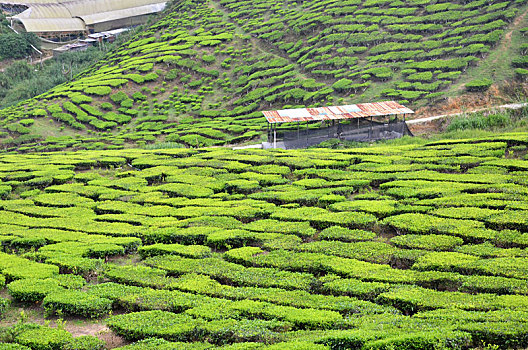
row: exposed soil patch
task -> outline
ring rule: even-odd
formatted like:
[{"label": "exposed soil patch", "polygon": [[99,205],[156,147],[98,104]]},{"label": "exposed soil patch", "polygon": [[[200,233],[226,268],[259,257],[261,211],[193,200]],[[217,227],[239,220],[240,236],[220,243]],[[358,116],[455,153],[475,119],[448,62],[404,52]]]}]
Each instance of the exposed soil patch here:
[{"label": "exposed soil patch", "polygon": [[467,112],[476,109],[490,107],[494,105],[507,103],[508,99],[502,97],[502,94],[500,90],[497,86],[492,86],[486,93],[475,93],[463,95],[462,96],[449,98],[442,102],[433,105],[420,108],[417,110],[414,119],[439,115]]},{"label": "exposed soil patch", "polygon": [[438,119],[425,123],[413,124],[409,124],[408,127],[411,132],[416,136],[429,134],[434,131],[434,132],[438,132],[445,129],[445,128],[447,124],[447,118],[443,118],[445,119]]},{"label": "exposed soil patch", "polygon": [[[419,108],[416,112],[413,119],[419,119],[438,116],[471,113],[481,111],[485,112],[487,108],[492,111],[493,109],[503,105],[509,105],[517,103],[522,100],[526,101],[526,96],[528,96],[528,83],[523,83],[518,82],[506,82],[500,86],[496,85],[492,85],[488,91],[481,93],[476,93],[466,94],[461,96],[449,98],[442,102],[430,106]],[[413,134],[418,135],[443,131],[446,125],[445,120],[450,118],[444,118],[418,124],[408,124],[409,128]]]},{"label": "exposed soil patch", "polygon": [[98,337],[100,333],[107,332],[111,332],[104,323],[86,323],[78,324],[70,322],[66,322],[65,329],[71,333],[75,337],[89,335]]},{"label": "exposed soil patch", "polygon": [[67,322],[65,328],[68,331],[75,337],[88,335],[97,337],[105,342],[108,349],[111,349],[129,344],[130,342],[112,332],[104,323],[84,323],[80,324],[70,323]]}]

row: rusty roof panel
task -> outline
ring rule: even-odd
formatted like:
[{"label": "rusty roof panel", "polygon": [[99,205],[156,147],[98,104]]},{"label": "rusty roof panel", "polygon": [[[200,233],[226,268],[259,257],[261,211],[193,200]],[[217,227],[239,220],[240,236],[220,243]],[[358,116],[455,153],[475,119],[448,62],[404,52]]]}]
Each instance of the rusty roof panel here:
[{"label": "rusty roof panel", "polygon": [[351,119],[375,116],[382,116],[404,114],[413,114],[414,111],[394,101],[386,101],[382,102],[370,103],[352,105],[323,107],[317,108],[292,109],[273,111],[266,111],[262,112],[269,123],[277,123],[298,122],[324,120]]}]

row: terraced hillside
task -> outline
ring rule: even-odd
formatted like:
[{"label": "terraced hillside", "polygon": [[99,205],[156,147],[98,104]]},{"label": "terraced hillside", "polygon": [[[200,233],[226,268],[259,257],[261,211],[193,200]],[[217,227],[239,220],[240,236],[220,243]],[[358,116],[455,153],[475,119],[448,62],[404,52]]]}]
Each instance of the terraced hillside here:
[{"label": "terraced hillside", "polygon": [[[402,146],[381,146],[334,151],[322,150],[284,151],[205,149],[99,151],[0,156],[1,193],[0,238],[4,252],[0,252],[1,308],[5,325],[16,320],[19,308],[25,308],[30,318],[0,332],[0,349],[100,349],[101,343],[91,335],[73,339],[67,327],[74,324],[77,335],[97,322],[106,324],[112,332],[133,343],[120,349],[412,349],[523,348],[528,346],[528,156],[528,134],[521,133],[467,140],[452,140]],[[36,324],[44,316],[68,320],[55,328]]]},{"label": "terraced hillside", "polygon": [[528,76],[526,55],[527,4],[522,0],[481,0],[463,1],[409,0],[285,1],[185,0],[172,4],[164,17],[72,82],[59,86],[32,100],[1,112],[2,144],[6,150],[45,151],[64,149],[117,149],[162,142],[185,146],[208,146],[236,143],[261,137],[266,122],[259,111],[285,107],[316,106],[394,99],[415,106],[432,103],[448,94],[463,93],[464,83],[478,76],[479,81],[470,83],[470,90],[484,88],[490,83],[481,79],[524,79]]}]

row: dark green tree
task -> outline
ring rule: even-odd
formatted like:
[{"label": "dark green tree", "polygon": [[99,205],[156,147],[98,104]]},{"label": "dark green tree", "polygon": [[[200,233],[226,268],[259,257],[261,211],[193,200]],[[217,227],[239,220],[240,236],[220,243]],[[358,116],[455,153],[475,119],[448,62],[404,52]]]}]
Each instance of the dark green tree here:
[{"label": "dark green tree", "polygon": [[0,57],[4,59],[12,58],[17,59],[23,58],[30,54],[32,50],[28,41],[21,35],[13,33],[0,34]]}]

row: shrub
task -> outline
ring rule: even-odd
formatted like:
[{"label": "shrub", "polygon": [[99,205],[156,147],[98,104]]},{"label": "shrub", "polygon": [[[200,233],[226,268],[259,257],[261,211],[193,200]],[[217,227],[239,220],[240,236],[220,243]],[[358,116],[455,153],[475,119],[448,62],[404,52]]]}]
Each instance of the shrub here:
[{"label": "shrub", "polygon": [[474,341],[478,341],[484,344],[507,344],[511,347],[524,347],[528,345],[528,333],[523,323],[517,322],[468,322],[459,326],[460,330],[467,332],[471,335]]},{"label": "shrub", "polygon": [[170,342],[163,339],[154,338],[150,338],[136,342],[132,344],[117,348],[114,349],[119,350],[147,350],[151,349],[168,350],[182,349],[195,350],[205,350],[211,348],[211,344],[207,343],[198,343]]},{"label": "shrub", "polygon": [[113,281],[134,285],[145,286],[160,288],[168,284],[168,280],[166,276],[166,271],[141,265],[133,266],[116,266],[108,269],[105,273],[106,276]]},{"label": "shrub", "polygon": [[146,63],[142,65],[137,67],[136,69],[140,72],[147,72],[152,70],[154,66],[154,64],[152,63]]},{"label": "shrub", "polygon": [[33,110],[31,113],[32,116],[37,117],[42,117],[47,116],[47,114],[46,110],[40,108]]},{"label": "shrub", "polygon": [[528,56],[520,56],[522,57],[517,57],[512,60],[512,65],[517,68],[528,68]]},{"label": "shrub", "polygon": [[404,248],[411,249],[420,249],[441,251],[454,249],[454,248],[463,244],[464,243],[463,239],[457,237],[442,235],[437,235],[432,234],[428,235],[408,235],[396,236],[389,241],[397,246]]},{"label": "shrub", "polygon": [[90,103],[94,100],[93,99],[92,97],[80,94],[74,94],[76,95],[72,95],[70,98],[72,102],[78,105],[84,103]]},{"label": "shrub", "polygon": [[198,320],[184,314],[175,314],[170,312],[160,311],[144,311],[109,317],[106,322],[109,328],[118,334],[130,340],[137,340],[152,337],[158,337],[175,341],[183,341],[190,339],[199,334],[198,328],[204,324],[204,320]]},{"label": "shrub", "polygon": [[58,267],[53,265],[36,263],[28,261],[19,263],[19,265],[13,266],[6,268],[2,271],[6,276],[9,280],[22,279],[29,279],[34,278],[38,279],[42,278],[43,279],[55,276],[59,273]]},{"label": "shrub", "polygon": [[34,124],[34,119],[23,119],[19,120],[19,123],[23,125],[24,126],[29,126]]},{"label": "shrub", "polygon": [[353,230],[339,226],[331,226],[321,231],[319,235],[319,239],[330,240],[337,240],[346,242],[361,241],[368,241],[376,237],[376,233],[368,231],[360,230]]},{"label": "shrub", "polygon": [[489,223],[491,227],[498,229],[506,229],[519,230],[524,232],[528,227],[527,221],[528,215],[526,211],[517,211],[507,210],[491,216],[484,220]]},{"label": "shrub", "polygon": [[101,103],[100,108],[101,106],[101,109],[105,110],[109,111],[107,110],[112,110],[114,108],[112,104],[108,102],[105,102]]},{"label": "shrub", "polygon": [[334,211],[364,211],[368,213],[373,214],[381,218],[385,217],[399,211],[396,206],[398,205],[397,201],[391,200],[355,200],[351,201],[342,201],[337,203],[330,206],[330,209]]},{"label": "shrub", "polygon": [[111,300],[94,296],[84,292],[73,290],[63,290],[65,291],[54,292],[47,295],[44,299],[43,306],[47,315],[51,315],[59,312],[59,310],[64,314],[81,316],[91,318],[97,318],[105,315],[110,312],[112,304]]},{"label": "shrub", "polygon": [[125,124],[131,121],[132,117],[127,115],[119,114],[118,114],[114,112],[109,112],[102,115],[102,118],[108,121],[115,122],[119,124]]},{"label": "shrub", "polygon": [[350,90],[352,87],[353,81],[345,78],[343,78],[332,85],[332,88],[338,91],[343,91]]},{"label": "shrub", "polygon": [[461,285],[459,291],[471,293],[484,293],[507,294],[527,294],[528,288],[525,281],[518,279],[501,277],[491,276],[465,276]]},{"label": "shrub", "polygon": [[467,91],[474,92],[480,92],[488,90],[490,86],[491,86],[493,82],[489,79],[483,79],[479,80],[474,80],[470,82],[465,85]]},{"label": "shrub", "polygon": [[53,292],[59,291],[63,289],[59,284],[58,280],[52,279],[21,279],[16,281],[12,282],[7,286],[9,294],[13,297],[13,299],[18,301],[25,302],[35,302],[43,300],[47,295]]},{"label": "shrub", "polygon": [[382,242],[357,242],[349,243],[337,241],[317,241],[303,244],[293,248],[294,250],[307,252],[320,253],[373,262],[380,263],[388,263],[397,249],[392,246]]},{"label": "shrub", "polygon": [[370,226],[377,221],[373,215],[357,212],[330,212],[321,208],[307,208],[291,209],[283,209],[277,210],[271,215],[271,219],[275,219],[291,221],[300,221],[309,220],[311,223],[320,228],[324,228],[336,225],[345,226],[351,228],[362,228]]},{"label": "shrub", "polygon": [[433,79],[433,73],[428,71],[428,72],[413,73],[413,74],[408,75],[406,79],[410,81],[425,81],[429,82],[430,81]]},{"label": "shrub", "polygon": [[432,332],[416,332],[393,335],[381,340],[372,341],[368,343],[369,349],[386,349],[390,348],[401,349],[432,349],[440,347],[449,348],[463,348],[468,346],[471,342],[472,339],[469,333],[464,332],[434,331]]},{"label": "shrub", "polygon": [[131,73],[133,74],[130,74],[124,75],[124,77],[133,81],[137,84],[141,84],[144,83],[145,80],[143,76],[139,74]]},{"label": "shrub", "polygon": [[323,206],[327,206],[336,203],[346,201],[346,197],[341,195],[327,194],[329,195],[324,195],[319,198],[319,204]]},{"label": "shrub", "polygon": [[106,86],[96,86],[94,87],[89,87],[84,89],[84,93],[91,95],[105,96],[109,95],[112,91],[112,89],[110,87]]},{"label": "shrub", "polygon": [[73,339],[63,346],[62,350],[103,350],[105,347],[105,341],[101,340],[94,336],[84,335],[85,336],[80,336]]},{"label": "shrub", "polygon": [[294,341],[290,342],[284,342],[271,345],[266,347],[267,349],[272,350],[324,350],[329,348],[325,346],[320,344],[315,344],[311,342],[305,341]]},{"label": "shrub", "polygon": [[149,73],[144,76],[143,77],[144,80],[148,82],[150,81],[154,81],[158,79],[158,74],[151,72],[153,73]]},{"label": "shrub", "polygon": [[123,101],[127,99],[128,99],[128,95],[122,91],[120,91],[116,93],[111,95],[110,98],[114,103],[119,104]]},{"label": "shrub", "polygon": [[226,190],[229,192],[236,192],[240,193],[247,194],[255,192],[260,189],[260,186],[258,181],[253,181],[241,179],[236,179],[238,180],[233,180],[226,182]]},{"label": "shrub", "polygon": [[14,343],[0,343],[0,350],[31,350],[30,348],[23,345],[18,344]]},{"label": "shrub", "polygon": [[395,288],[387,292],[380,294],[378,301],[394,306],[406,313],[414,313],[421,310],[432,310],[447,307],[451,305],[457,305],[457,308],[469,310],[484,310],[500,308],[500,302],[488,301],[487,295],[472,295],[464,293],[454,292],[444,292],[411,286],[403,286],[405,287]]},{"label": "shrub", "polygon": [[88,247],[86,252],[84,255],[90,258],[104,258],[110,256],[121,255],[125,255],[125,249],[123,246],[110,243],[100,243],[98,244],[94,244]]},{"label": "shrub", "polygon": [[283,271],[272,268],[261,268],[245,267],[214,258],[194,259],[187,259],[168,255],[145,259],[146,264],[160,269],[164,269],[173,274],[192,273],[197,273],[215,277],[241,285],[248,286],[271,287],[277,287],[287,289],[309,289],[315,278],[311,274]]},{"label": "shrub", "polygon": [[482,222],[471,220],[461,220],[446,218],[439,218],[431,215],[416,213],[410,213],[406,214],[396,215],[384,219],[383,223],[394,228],[400,233],[423,234],[435,233],[444,234],[448,234],[464,236],[472,235],[479,231],[484,234],[485,233],[493,234],[494,232],[485,231],[484,225]]},{"label": "shrub", "polygon": [[527,79],[528,77],[528,69],[520,68],[516,68],[515,71],[516,77],[520,78],[521,79]]},{"label": "shrub", "polygon": [[36,325],[32,325],[24,330],[17,334],[15,339],[17,343],[27,346],[34,350],[41,350],[60,349],[72,340],[72,335],[67,331],[59,329]]},{"label": "shrub", "polygon": [[121,108],[122,107],[127,108],[132,108],[134,103],[134,100],[128,98],[124,100],[120,103]]},{"label": "shrub", "polygon": [[479,258],[474,256],[455,252],[431,252],[418,258],[417,262],[413,266],[414,269],[422,270],[445,271],[464,271],[464,266],[474,264],[478,262]]},{"label": "shrub", "polygon": [[214,62],[215,62],[216,59],[214,55],[205,55],[205,53],[202,57],[202,59],[205,63],[210,64]]},{"label": "shrub", "polygon": [[92,199],[80,196],[76,194],[72,193],[44,193],[36,196],[34,200],[38,205],[56,207],[69,207],[82,206],[91,207],[95,205],[95,203]]},{"label": "shrub", "polygon": [[325,283],[323,286],[323,290],[337,295],[348,295],[357,297],[363,299],[373,300],[380,294],[390,290],[391,285],[387,283],[373,282],[364,282],[359,280],[353,279],[337,279],[337,280]]},{"label": "shrub", "polygon": [[316,232],[316,230],[310,226],[309,222],[290,222],[267,219],[262,220],[256,220],[244,225],[244,229],[252,231],[263,232],[276,232],[286,234],[292,234],[297,235],[301,237],[308,237],[313,236]]},{"label": "shrub", "polygon": [[209,247],[194,245],[167,244],[166,244],[160,244],[149,245],[143,246],[138,249],[138,252],[143,259],[147,257],[170,254],[174,254],[188,257],[199,258],[207,257],[211,255],[211,251]]},{"label": "shrub", "polygon": [[208,236],[206,240],[206,244],[213,247],[217,249],[225,248],[238,247],[245,246],[251,244],[261,243],[266,240],[274,239],[282,235],[278,233],[268,232],[254,232],[243,230],[222,230],[213,233]]},{"label": "shrub", "polygon": [[80,289],[86,284],[86,280],[81,276],[70,274],[62,274],[55,276],[54,279],[57,280],[58,284],[63,287],[69,289]]},{"label": "shrub", "polygon": [[163,192],[167,192],[169,195],[176,196],[180,196],[190,198],[195,198],[208,197],[215,193],[213,190],[196,185],[172,183],[162,185],[158,186],[157,185],[156,189]]},{"label": "shrub", "polygon": [[147,96],[143,94],[140,92],[135,92],[132,96],[133,100],[138,101],[143,101],[147,100]]}]

